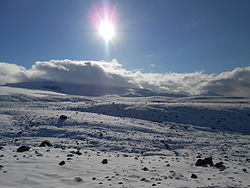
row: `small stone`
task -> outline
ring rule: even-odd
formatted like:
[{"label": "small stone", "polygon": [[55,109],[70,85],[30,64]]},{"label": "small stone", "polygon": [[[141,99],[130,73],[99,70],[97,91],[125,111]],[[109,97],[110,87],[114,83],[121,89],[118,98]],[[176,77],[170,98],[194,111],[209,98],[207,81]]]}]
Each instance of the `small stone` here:
[{"label": "small stone", "polygon": [[96,180],[95,176],[94,178],[93,176],[92,180]]},{"label": "small stone", "polygon": [[123,184],[123,182],[119,182],[118,184]]},{"label": "small stone", "polygon": [[62,161],[58,164],[61,166],[63,166],[65,163],[65,161]]},{"label": "small stone", "polygon": [[68,118],[66,115],[62,115],[61,114],[60,119],[65,120]]},{"label": "small stone", "polygon": [[83,181],[81,177],[76,177],[74,178],[76,182],[82,182]]},{"label": "small stone", "polygon": [[77,155],[82,155],[82,154],[78,149],[76,152]]},{"label": "small stone", "polygon": [[47,146],[51,147],[52,145],[50,141],[46,140],[42,142],[39,146],[39,147],[43,147]]},{"label": "small stone", "polygon": [[103,159],[101,163],[103,164],[107,164],[108,162],[108,160],[107,159]]},{"label": "small stone", "polygon": [[28,146],[20,146],[17,150],[17,152],[22,152],[29,151],[30,147]]},{"label": "small stone", "polygon": [[223,162],[218,162],[220,163],[216,163],[214,166],[218,168],[220,168],[224,167]]},{"label": "small stone", "polygon": [[191,178],[197,179],[197,175],[193,174],[192,173]]},{"label": "small stone", "polygon": [[247,172],[247,168],[246,170],[244,167],[243,172]]},{"label": "small stone", "polygon": [[5,166],[2,165],[0,165],[0,169],[1,169]]},{"label": "small stone", "polygon": [[141,170],[148,171],[148,169],[149,168],[145,167]]}]

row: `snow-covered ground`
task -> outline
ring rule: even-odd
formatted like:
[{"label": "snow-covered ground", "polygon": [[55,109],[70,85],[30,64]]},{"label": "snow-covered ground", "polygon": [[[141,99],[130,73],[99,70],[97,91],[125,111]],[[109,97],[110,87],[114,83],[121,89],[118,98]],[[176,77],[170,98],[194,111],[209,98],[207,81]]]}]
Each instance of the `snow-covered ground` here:
[{"label": "snow-covered ground", "polygon": [[[47,91],[5,87],[0,86],[0,187],[45,187],[160,187],[250,187],[250,98],[210,97],[182,97],[176,98],[155,96],[149,97],[121,97],[114,95],[91,97],[61,94]],[[196,160],[211,157],[214,163],[224,162],[219,168],[210,165],[196,166]],[[17,152],[18,147],[23,145],[30,146],[29,151]],[[39,147],[40,143],[45,140],[49,140],[53,146]],[[68,119],[60,119],[60,115],[65,115]]]}]

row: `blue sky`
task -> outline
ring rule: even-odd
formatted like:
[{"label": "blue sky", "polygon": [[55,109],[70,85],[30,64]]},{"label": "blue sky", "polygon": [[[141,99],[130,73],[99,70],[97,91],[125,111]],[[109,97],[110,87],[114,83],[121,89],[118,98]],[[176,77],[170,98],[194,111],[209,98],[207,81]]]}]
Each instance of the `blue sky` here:
[{"label": "blue sky", "polygon": [[119,15],[114,42],[108,45],[109,56],[105,55],[107,48],[91,25],[88,17],[90,8],[96,1],[85,0],[80,1],[60,0],[0,0],[0,61],[14,63],[29,68],[37,61],[56,59],[89,60],[110,60],[115,58],[128,69],[137,69],[147,72],[178,72],[178,73],[199,71],[203,70],[207,73],[218,73],[231,70],[237,67],[245,67],[250,65],[250,26],[249,22],[250,14],[250,0],[222,0],[218,1],[214,0],[146,0],[124,0],[110,1],[116,6]]}]

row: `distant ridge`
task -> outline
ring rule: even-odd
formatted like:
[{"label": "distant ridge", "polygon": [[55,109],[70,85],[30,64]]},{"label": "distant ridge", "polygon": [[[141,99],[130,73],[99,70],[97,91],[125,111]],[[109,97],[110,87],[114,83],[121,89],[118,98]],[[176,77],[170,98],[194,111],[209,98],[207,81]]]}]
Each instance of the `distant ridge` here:
[{"label": "distant ridge", "polygon": [[151,91],[147,89],[134,88],[122,87],[110,86],[100,85],[82,84],[68,83],[58,82],[45,81],[41,82],[27,82],[13,83],[9,83],[5,84],[5,86],[12,87],[30,89],[46,90],[61,93],[73,95],[88,96],[96,96],[113,95],[117,95],[125,97],[146,97],[155,96],[176,97],[186,97],[186,95],[178,94],[160,93]]}]

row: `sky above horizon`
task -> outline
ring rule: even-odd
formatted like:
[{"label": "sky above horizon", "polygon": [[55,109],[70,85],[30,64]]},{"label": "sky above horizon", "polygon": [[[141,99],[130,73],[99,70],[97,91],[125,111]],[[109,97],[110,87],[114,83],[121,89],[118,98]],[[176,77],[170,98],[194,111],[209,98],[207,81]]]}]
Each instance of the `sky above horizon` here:
[{"label": "sky above horizon", "polygon": [[96,29],[92,26],[90,17],[92,6],[101,1],[89,0],[80,1],[58,0],[44,0],[40,1],[28,0],[0,0],[0,62],[8,62],[29,68],[37,61],[44,61],[66,59],[77,60],[110,61],[115,58],[128,70],[140,70],[144,72],[175,72],[179,73],[201,71],[209,74],[230,71],[237,67],[246,67],[250,65],[250,26],[249,22],[250,14],[250,1],[246,0],[235,1],[229,0],[212,1],[190,0],[145,0],[107,1],[116,7],[117,13],[117,20],[114,40],[107,45],[98,35]]}]

